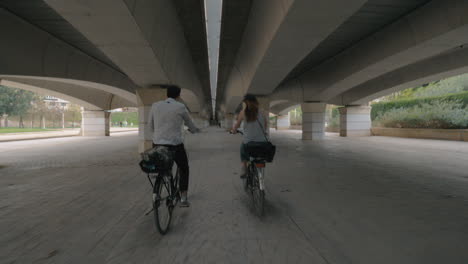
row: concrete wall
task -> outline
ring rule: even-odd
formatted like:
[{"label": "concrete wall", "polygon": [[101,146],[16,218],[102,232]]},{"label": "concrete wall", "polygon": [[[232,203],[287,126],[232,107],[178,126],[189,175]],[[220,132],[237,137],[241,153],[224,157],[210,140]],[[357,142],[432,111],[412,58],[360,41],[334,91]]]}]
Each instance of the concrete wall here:
[{"label": "concrete wall", "polygon": [[400,128],[372,128],[371,131],[373,136],[379,136],[400,137],[409,138],[432,139],[448,140],[461,141],[468,141],[468,129],[422,129]]}]

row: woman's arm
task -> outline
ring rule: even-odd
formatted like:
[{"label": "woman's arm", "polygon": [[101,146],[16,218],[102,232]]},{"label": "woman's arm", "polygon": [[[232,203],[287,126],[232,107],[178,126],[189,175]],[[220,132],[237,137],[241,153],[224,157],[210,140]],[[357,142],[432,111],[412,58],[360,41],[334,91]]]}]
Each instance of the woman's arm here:
[{"label": "woman's arm", "polygon": [[244,114],[244,110],[242,110],[239,114],[236,122],[233,127],[231,131],[231,133],[237,133],[237,130],[240,126],[244,118],[245,112]]}]

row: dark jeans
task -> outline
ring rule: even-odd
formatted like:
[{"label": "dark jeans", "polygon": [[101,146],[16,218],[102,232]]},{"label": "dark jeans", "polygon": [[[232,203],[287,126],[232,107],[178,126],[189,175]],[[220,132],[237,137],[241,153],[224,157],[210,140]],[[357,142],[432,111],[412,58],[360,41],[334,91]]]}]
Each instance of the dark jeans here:
[{"label": "dark jeans", "polygon": [[[168,147],[170,151],[175,151],[175,158],[174,160],[177,165],[179,169],[180,179],[179,183],[180,189],[181,192],[186,191],[188,190],[189,178],[189,166],[187,154],[183,144],[178,144],[180,145],[159,145]],[[153,144],[153,148],[154,147],[158,145]]]},{"label": "dark jeans", "polygon": [[246,148],[246,144],[242,143],[240,147],[240,154],[241,162],[245,162],[249,161],[249,155],[247,153],[245,149]]}]

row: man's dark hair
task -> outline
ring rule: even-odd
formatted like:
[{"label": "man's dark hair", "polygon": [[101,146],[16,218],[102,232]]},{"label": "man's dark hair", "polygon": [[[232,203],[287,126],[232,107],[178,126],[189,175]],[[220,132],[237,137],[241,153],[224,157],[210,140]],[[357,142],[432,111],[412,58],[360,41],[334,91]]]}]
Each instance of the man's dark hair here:
[{"label": "man's dark hair", "polygon": [[167,89],[167,97],[175,99],[180,96],[181,90],[181,88],[176,85],[165,85],[162,87]]}]

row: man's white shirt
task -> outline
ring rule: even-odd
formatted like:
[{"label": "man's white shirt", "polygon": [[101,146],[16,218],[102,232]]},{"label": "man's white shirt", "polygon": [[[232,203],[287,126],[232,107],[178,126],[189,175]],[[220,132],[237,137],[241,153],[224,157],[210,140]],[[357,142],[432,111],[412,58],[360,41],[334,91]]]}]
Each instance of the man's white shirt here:
[{"label": "man's white shirt", "polygon": [[148,124],[150,127],[152,134],[152,139],[154,144],[169,145],[177,145],[182,144],[184,140],[183,135],[183,127],[184,123],[192,133],[198,132],[199,130],[194,124],[185,105],[171,98],[166,99],[166,100],[153,103],[149,115]]}]

